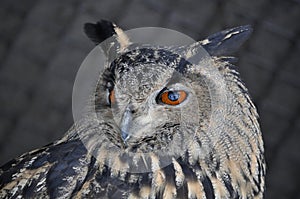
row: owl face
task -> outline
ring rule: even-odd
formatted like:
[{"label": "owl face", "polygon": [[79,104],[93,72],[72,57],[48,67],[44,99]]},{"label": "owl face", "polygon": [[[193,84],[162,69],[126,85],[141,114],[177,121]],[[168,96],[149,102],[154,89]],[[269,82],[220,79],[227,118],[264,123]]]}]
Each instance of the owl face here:
[{"label": "owl face", "polygon": [[[99,116],[104,117],[114,124],[115,130],[115,135],[127,150],[145,152],[149,152],[157,150],[169,149],[173,143],[182,143],[182,147],[195,136],[196,130],[201,122],[199,118],[199,100],[209,104],[205,106],[206,111],[202,110],[202,115],[208,114],[207,107],[210,107],[209,92],[202,75],[190,75],[188,71],[192,64],[186,61],[178,55],[164,49],[149,49],[145,48],[131,51],[121,56],[117,59],[104,71],[101,83],[97,88],[97,92],[96,103],[102,103],[97,112]],[[200,106],[204,107],[202,102]],[[170,59],[165,59],[166,56]]]}]

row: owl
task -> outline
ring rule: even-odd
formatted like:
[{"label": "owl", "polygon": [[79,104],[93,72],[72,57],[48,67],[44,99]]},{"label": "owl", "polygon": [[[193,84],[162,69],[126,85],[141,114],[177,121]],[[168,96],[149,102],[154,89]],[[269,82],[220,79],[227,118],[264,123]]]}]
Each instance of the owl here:
[{"label": "owl", "polygon": [[91,102],[91,112],[76,122],[60,140],[39,149],[29,152],[7,163],[0,168],[0,198],[122,198],[126,199],[143,198],[155,199],[164,198],[168,199],[177,198],[263,198],[265,186],[264,179],[266,170],[265,166],[263,142],[256,109],[234,64],[236,60],[232,55],[249,36],[252,31],[250,26],[243,26],[225,30],[214,34],[201,41],[181,46],[173,46],[138,44],[131,41],[129,35],[111,22],[103,20],[96,23],[87,23],[84,27],[85,34],[107,55],[107,63],[99,73]]}]

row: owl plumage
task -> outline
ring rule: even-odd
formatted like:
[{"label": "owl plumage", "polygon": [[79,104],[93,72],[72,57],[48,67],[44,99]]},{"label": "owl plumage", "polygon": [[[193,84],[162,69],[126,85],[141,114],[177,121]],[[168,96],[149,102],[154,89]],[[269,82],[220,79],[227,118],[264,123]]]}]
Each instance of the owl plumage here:
[{"label": "owl plumage", "polygon": [[[100,76],[95,91],[94,105],[95,115],[84,118],[73,125],[63,138],[42,148],[25,154],[0,167],[0,198],[202,198],[263,198],[265,169],[263,142],[261,133],[257,119],[258,115],[245,87],[233,63],[235,59],[229,56],[247,39],[252,30],[248,25],[222,31],[194,44],[177,49],[173,49],[145,46],[128,50],[132,44],[123,31],[111,22],[102,20],[95,24],[89,23],[85,25],[85,33],[96,45],[113,35],[117,42],[102,46],[107,55],[117,49],[121,54],[109,64]],[[196,55],[199,46],[206,50],[212,59],[202,58],[196,66],[178,54],[182,54],[190,58]],[[214,76],[201,69],[206,64],[219,74]],[[111,48],[114,44],[118,48]],[[225,107],[224,102],[228,103]]]}]

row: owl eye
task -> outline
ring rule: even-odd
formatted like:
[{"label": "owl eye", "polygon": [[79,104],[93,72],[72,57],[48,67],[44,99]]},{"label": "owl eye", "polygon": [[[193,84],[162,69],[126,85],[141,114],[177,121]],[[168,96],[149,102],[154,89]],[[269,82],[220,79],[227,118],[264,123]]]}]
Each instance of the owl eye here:
[{"label": "owl eye", "polygon": [[115,94],[114,90],[111,90],[109,93],[108,99],[109,103],[110,104],[114,104],[115,102]]},{"label": "owl eye", "polygon": [[167,91],[161,94],[160,99],[161,102],[168,105],[177,105],[181,103],[185,100],[187,95],[185,91],[179,90],[181,91]]}]

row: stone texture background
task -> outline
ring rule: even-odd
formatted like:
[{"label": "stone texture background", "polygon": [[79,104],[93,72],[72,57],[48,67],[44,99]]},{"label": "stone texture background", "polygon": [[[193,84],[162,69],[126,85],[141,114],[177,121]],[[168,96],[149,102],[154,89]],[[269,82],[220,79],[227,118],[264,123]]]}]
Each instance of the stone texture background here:
[{"label": "stone texture background", "polygon": [[40,147],[62,136],[72,124],[71,103],[72,88],[76,73],[83,59],[94,46],[83,34],[82,25],[86,22],[93,22],[103,18],[114,21],[125,29],[146,26],[158,26],[178,30],[196,39],[200,39],[210,34],[226,28],[246,24],[251,24],[255,31],[250,39],[238,54],[240,71],[248,87],[261,116],[261,124],[264,135],[268,168],[266,198],[300,198],[300,154],[300,68],[299,64],[300,58],[300,0],[261,0],[257,1],[239,0],[180,0],[122,0],[84,0],[25,0],[0,0],[0,160],[1,164],[18,155],[35,148]]}]

